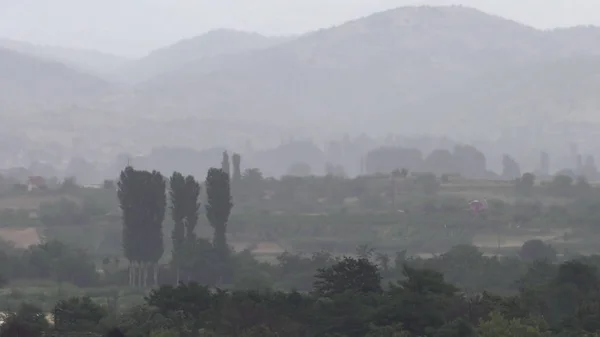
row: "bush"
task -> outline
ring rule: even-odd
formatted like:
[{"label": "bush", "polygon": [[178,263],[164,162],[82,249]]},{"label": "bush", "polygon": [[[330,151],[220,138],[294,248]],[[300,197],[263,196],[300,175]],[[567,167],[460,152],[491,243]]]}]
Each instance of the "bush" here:
[{"label": "bush", "polygon": [[527,241],[523,244],[520,250],[519,255],[523,260],[530,261],[542,260],[555,261],[557,257],[557,253],[551,246],[546,244],[542,240],[537,239]]}]

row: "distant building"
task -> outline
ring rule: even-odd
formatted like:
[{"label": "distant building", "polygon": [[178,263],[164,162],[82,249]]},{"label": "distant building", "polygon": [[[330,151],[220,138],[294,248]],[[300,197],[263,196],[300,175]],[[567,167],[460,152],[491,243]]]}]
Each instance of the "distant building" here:
[{"label": "distant building", "polygon": [[31,191],[35,189],[41,189],[46,187],[46,181],[43,177],[39,176],[29,176],[27,184],[28,191]]}]

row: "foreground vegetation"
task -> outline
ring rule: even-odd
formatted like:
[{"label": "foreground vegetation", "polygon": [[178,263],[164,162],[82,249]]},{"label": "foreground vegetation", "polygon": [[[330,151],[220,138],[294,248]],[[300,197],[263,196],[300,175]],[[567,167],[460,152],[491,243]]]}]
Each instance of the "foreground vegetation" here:
[{"label": "foreground vegetation", "polygon": [[[59,301],[53,309],[54,324],[47,323],[42,310],[33,305],[24,304],[14,314],[10,314],[2,328],[5,337],[17,329],[24,336],[35,336],[45,332],[66,333],[92,333],[101,334],[116,326],[127,336],[346,336],[351,337],[378,336],[482,336],[595,336],[600,333],[598,303],[600,292],[600,281],[597,268],[592,265],[598,258],[569,261],[558,265],[542,260],[535,261],[514,285],[516,293],[499,297],[488,292],[466,293],[445,280],[442,274],[432,270],[400,265],[386,271],[371,263],[368,259],[344,257],[336,260],[331,266],[317,269],[309,292],[291,291],[285,292],[262,287],[249,290],[227,290],[214,289],[194,283],[181,284],[176,287],[164,285],[150,292],[142,304],[121,311],[114,301],[103,305],[94,302],[88,297],[76,297]],[[395,281],[382,282],[385,276],[394,275]]]}]

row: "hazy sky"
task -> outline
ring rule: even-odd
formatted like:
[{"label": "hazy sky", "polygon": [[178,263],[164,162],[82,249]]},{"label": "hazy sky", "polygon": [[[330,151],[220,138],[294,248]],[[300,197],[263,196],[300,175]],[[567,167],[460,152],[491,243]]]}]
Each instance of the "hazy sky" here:
[{"label": "hazy sky", "polygon": [[462,4],[542,28],[583,24],[600,24],[600,0],[383,0],[0,0],[0,37],[5,37],[39,43],[94,49],[125,55],[139,56],[151,50],[174,42],[182,38],[194,36],[215,28],[232,28],[260,32],[266,34],[282,34],[299,33],[333,25],[375,12],[405,5],[426,4]]}]

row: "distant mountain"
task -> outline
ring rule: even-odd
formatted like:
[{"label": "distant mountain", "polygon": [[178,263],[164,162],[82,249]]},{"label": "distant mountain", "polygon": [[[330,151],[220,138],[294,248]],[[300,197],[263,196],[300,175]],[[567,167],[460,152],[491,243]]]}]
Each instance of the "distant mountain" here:
[{"label": "distant mountain", "polygon": [[87,101],[107,95],[112,92],[113,88],[108,82],[93,76],[70,68],[63,64],[38,58],[0,47],[0,107],[3,113],[10,113],[12,109],[19,111],[32,111],[29,109],[48,109],[53,107]]},{"label": "distant mountain", "polygon": [[[328,125],[351,132],[390,132],[454,134],[447,124],[455,112],[471,122],[470,127],[485,124],[484,111],[498,111],[497,107],[505,106],[500,112],[511,115],[502,120],[514,122],[529,120],[526,115],[549,119],[564,117],[563,107],[553,106],[553,96],[561,87],[560,76],[571,76],[569,66],[577,66],[577,62],[564,61],[564,68],[544,67],[565,58],[598,54],[600,50],[590,46],[599,30],[595,28],[543,31],[473,9],[459,6],[439,7],[422,6],[401,8],[379,13],[335,27],[321,30],[266,48],[195,61],[138,85],[135,95],[139,109],[157,114],[190,114],[203,117],[217,117],[238,120],[262,120],[281,124]],[[547,100],[537,105],[523,99],[518,107],[510,104],[519,92],[527,92],[533,100]],[[585,91],[569,92],[569,99],[584,99]],[[590,111],[591,106],[577,114],[581,116]],[[545,88],[544,91],[535,92],[535,88]],[[592,66],[588,61],[581,67]]]},{"label": "distant mountain", "polygon": [[[413,106],[413,110],[423,112],[444,111],[437,116],[437,130],[431,130],[432,134],[449,128],[456,130],[456,134],[467,132],[478,137],[498,137],[507,130],[519,128],[529,128],[531,137],[536,137],[538,132],[545,132],[561,123],[566,124],[573,121],[599,122],[600,105],[600,61],[600,55],[590,54],[551,59],[520,66],[500,68],[489,71],[463,85],[436,95]],[[420,121],[424,122],[433,115],[424,113]]]},{"label": "distant mountain", "polygon": [[596,55],[600,54],[600,44],[597,42],[600,41],[600,27],[592,26],[574,26],[576,27],[554,29],[554,30],[547,31],[546,35],[561,49],[553,51],[563,56],[592,54]]},{"label": "distant mountain", "polygon": [[33,56],[62,63],[74,68],[97,75],[103,75],[111,72],[129,61],[127,58],[92,50],[77,49],[54,46],[38,45],[25,42],[7,39],[0,39],[0,47],[6,48]]},{"label": "distant mountain", "polygon": [[128,63],[114,72],[115,76],[121,80],[134,83],[144,81],[166,72],[172,71],[185,66],[192,62],[220,56],[267,48],[286,40],[288,38],[276,37],[267,37],[259,34],[225,29],[211,31],[202,35],[188,39],[182,40],[172,45],[153,51],[145,57]]}]

